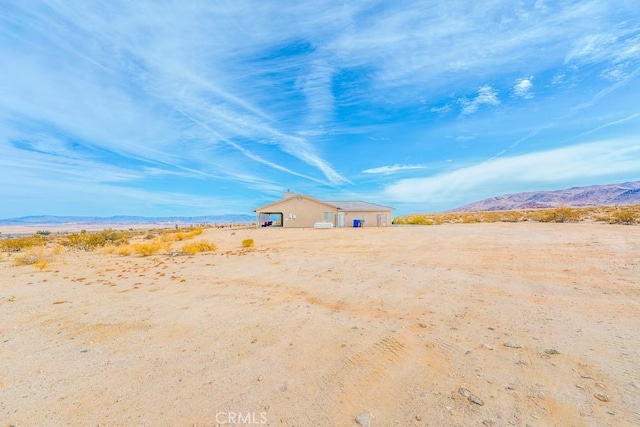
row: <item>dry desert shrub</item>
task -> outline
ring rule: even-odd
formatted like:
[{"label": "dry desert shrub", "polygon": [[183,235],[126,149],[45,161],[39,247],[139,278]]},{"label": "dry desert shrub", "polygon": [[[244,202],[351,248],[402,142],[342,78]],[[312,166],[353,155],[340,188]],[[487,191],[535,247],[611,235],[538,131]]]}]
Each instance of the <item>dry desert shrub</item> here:
[{"label": "dry desert shrub", "polygon": [[571,222],[586,221],[607,222],[613,224],[626,224],[630,225],[640,223],[640,205],[629,205],[627,206],[571,207],[564,206],[548,209],[534,209],[503,211],[493,211],[462,213],[414,214],[394,218],[393,224],[403,224],[424,225],[483,222],[483,223],[535,221],[540,222]]},{"label": "dry desert shrub", "polygon": [[414,225],[433,225],[437,223],[432,219],[426,216],[417,216],[413,218],[407,223]]},{"label": "dry desert shrub", "polygon": [[43,259],[38,261],[34,264],[34,267],[38,268],[41,272],[42,271],[49,266],[49,262],[48,261]]},{"label": "dry desert shrub", "polygon": [[137,243],[130,246],[133,252],[144,257],[148,256],[153,255],[163,250],[168,251],[170,247],[170,244],[159,239],[156,239],[149,242],[141,243]]},{"label": "dry desert shrub", "polygon": [[243,248],[249,248],[254,247],[255,244],[254,239],[250,238],[248,239],[243,239],[241,243]]},{"label": "dry desert shrub", "polygon": [[620,208],[615,210],[611,216],[610,222],[618,224],[632,225],[638,223],[640,216],[640,211],[632,208]]},{"label": "dry desert shrub", "polygon": [[461,222],[465,224],[482,222],[481,219],[480,215],[476,213],[470,213],[461,216]]},{"label": "dry desert shrub", "polygon": [[[105,245],[102,251],[106,254],[112,254],[117,252],[119,247],[114,245]],[[120,246],[123,247],[125,246]]]},{"label": "dry desert shrub", "polygon": [[410,215],[399,217],[394,218],[392,224],[403,225],[433,225],[433,220],[427,215],[419,215],[413,214],[415,215]]},{"label": "dry desert shrub", "polygon": [[63,237],[62,242],[63,245],[76,249],[88,251],[93,250],[99,247],[103,247],[109,245],[117,246],[127,244],[130,237],[130,233],[126,231],[121,231],[110,229],[106,229],[99,232],[87,232],[85,229],[78,233],[72,233]]},{"label": "dry desert shrub", "polygon": [[440,225],[450,221],[449,220],[447,216],[448,215],[436,215],[432,217],[432,220],[435,225]]},{"label": "dry desert shrub", "polygon": [[46,239],[41,235],[34,235],[32,236],[0,240],[0,250],[7,252],[17,252],[28,249],[34,247],[43,246],[47,243],[47,239]]},{"label": "dry desert shrub", "polygon": [[17,266],[21,266],[32,265],[42,271],[44,269],[49,266],[49,262],[45,253],[43,249],[36,250],[32,249],[14,258],[14,264]]},{"label": "dry desert shrub", "polygon": [[175,231],[166,232],[162,235],[161,240],[166,242],[170,242],[188,240],[193,238],[203,233],[203,227],[195,227],[188,229],[178,229]]},{"label": "dry desert shrub", "polygon": [[131,245],[124,245],[117,248],[117,254],[121,256],[130,256],[133,252]]},{"label": "dry desert shrub", "polygon": [[504,211],[502,212],[501,213],[501,221],[504,222],[514,222],[527,221],[528,219],[523,213],[522,211]]},{"label": "dry desert shrub", "polygon": [[545,210],[542,214],[539,219],[540,222],[555,222],[559,223],[570,222],[578,222],[581,218],[580,211],[577,209],[565,206],[549,210]]},{"label": "dry desert shrub", "polygon": [[182,253],[188,254],[192,255],[200,252],[209,252],[217,250],[217,246],[207,240],[202,240],[198,241],[190,242],[184,244],[181,249]]},{"label": "dry desert shrub", "polygon": [[499,213],[499,212],[492,211],[490,212],[482,212],[482,217],[481,215],[482,222],[490,223],[499,222],[501,221],[501,217]]}]

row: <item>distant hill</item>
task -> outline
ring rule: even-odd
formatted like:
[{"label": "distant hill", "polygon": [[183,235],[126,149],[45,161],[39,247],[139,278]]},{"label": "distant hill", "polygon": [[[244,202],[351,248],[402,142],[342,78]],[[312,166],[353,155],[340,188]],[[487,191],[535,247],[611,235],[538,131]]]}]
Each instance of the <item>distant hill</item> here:
[{"label": "distant hill", "polygon": [[563,190],[526,192],[499,196],[472,203],[449,211],[455,212],[495,211],[552,208],[559,206],[596,206],[640,204],[640,181],[615,184],[575,187]]},{"label": "distant hill", "polygon": [[120,225],[137,224],[215,224],[242,223],[251,223],[255,221],[255,217],[250,215],[240,214],[230,214],[228,215],[218,215],[187,217],[155,217],[133,216],[90,217],[70,216],[29,216],[17,218],[0,219],[0,225],[62,225],[69,224],[80,225],[103,224],[116,224]]}]

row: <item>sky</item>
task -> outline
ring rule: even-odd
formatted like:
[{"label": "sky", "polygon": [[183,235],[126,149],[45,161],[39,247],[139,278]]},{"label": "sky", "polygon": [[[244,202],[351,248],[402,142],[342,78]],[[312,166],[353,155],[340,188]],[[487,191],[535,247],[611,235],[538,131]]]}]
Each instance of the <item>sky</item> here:
[{"label": "sky", "polygon": [[0,219],[32,215],[94,215],[192,216],[252,212],[253,208],[278,200],[287,189],[325,200],[364,200],[396,208],[395,214],[442,211],[501,194],[640,180],[640,3],[636,0],[539,0],[269,1],[217,0],[166,1],[11,0],[0,2]]}]

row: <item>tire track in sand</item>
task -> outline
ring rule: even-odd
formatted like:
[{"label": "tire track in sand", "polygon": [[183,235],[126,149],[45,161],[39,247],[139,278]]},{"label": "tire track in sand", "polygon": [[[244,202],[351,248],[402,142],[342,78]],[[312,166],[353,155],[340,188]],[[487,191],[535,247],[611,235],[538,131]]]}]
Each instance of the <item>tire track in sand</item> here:
[{"label": "tire track in sand", "polygon": [[389,390],[389,381],[393,381],[394,375],[406,358],[407,354],[407,345],[397,337],[391,336],[386,336],[363,350],[343,357],[330,369],[319,378],[318,388],[320,392],[319,404],[327,422],[346,419],[344,417],[351,417],[364,409],[373,402],[378,401],[380,396],[384,396]]}]

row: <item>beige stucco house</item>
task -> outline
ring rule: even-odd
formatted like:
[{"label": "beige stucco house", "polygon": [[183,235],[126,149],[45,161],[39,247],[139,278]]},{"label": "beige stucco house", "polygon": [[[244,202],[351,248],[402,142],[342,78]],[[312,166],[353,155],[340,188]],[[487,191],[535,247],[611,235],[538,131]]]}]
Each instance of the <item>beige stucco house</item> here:
[{"label": "beige stucco house", "polygon": [[322,201],[303,194],[297,194],[286,192],[283,199],[278,201],[255,209],[258,227],[277,226],[291,228],[314,227],[318,228],[341,227],[383,227],[390,226],[392,220],[391,213],[393,208],[363,201]]}]

